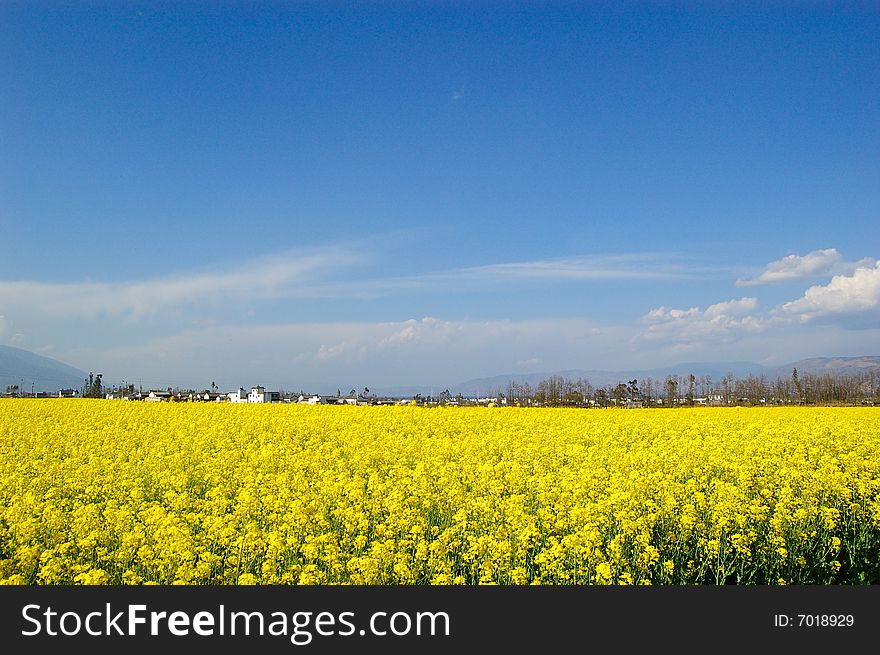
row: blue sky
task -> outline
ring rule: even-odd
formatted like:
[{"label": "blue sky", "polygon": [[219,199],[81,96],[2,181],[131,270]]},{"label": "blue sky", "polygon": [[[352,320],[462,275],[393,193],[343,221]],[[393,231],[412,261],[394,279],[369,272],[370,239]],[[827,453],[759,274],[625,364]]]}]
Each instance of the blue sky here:
[{"label": "blue sky", "polygon": [[476,376],[572,368],[643,368],[696,360],[782,363],[803,357],[880,354],[880,241],[877,229],[880,189],[880,11],[875,3],[370,3],[354,9],[344,3],[12,3],[0,6],[0,341],[118,379],[203,386],[208,382],[327,388],[370,385],[451,384]]}]

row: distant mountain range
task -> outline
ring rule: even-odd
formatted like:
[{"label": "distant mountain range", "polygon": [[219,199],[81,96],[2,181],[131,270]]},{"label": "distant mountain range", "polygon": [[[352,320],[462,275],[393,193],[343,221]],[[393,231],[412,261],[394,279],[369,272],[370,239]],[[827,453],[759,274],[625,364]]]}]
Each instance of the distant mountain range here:
[{"label": "distant mountain range", "polygon": [[19,385],[22,392],[30,393],[31,389],[35,391],[57,392],[58,390],[67,388],[80,389],[87,374],[80,370],[51,358],[41,356],[26,350],[8,346],[0,346],[0,394],[10,385]]}]

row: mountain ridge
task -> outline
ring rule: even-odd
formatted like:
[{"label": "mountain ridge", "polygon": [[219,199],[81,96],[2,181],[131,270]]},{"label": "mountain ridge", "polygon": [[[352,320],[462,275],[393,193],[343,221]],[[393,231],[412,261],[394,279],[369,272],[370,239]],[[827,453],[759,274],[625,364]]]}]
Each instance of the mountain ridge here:
[{"label": "mountain ridge", "polygon": [[55,392],[67,388],[80,389],[87,374],[79,369],[49,357],[42,356],[30,351],[10,346],[0,346],[0,394],[4,391],[8,385],[19,385],[22,392]]}]

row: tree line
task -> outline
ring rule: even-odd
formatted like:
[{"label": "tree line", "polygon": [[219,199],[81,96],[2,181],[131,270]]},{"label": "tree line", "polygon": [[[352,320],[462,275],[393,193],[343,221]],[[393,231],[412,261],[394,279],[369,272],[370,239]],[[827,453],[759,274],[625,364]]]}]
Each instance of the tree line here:
[{"label": "tree line", "polygon": [[764,375],[739,378],[730,373],[717,380],[708,375],[671,375],[659,379],[650,377],[622,381],[598,387],[585,378],[570,379],[560,376],[550,376],[533,387],[530,383],[511,380],[506,387],[497,389],[494,394],[508,404],[583,407],[636,406],[753,405],[845,405],[880,404],[880,370],[854,374],[808,373],[800,374],[795,367],[790,376],[769,379]]}]

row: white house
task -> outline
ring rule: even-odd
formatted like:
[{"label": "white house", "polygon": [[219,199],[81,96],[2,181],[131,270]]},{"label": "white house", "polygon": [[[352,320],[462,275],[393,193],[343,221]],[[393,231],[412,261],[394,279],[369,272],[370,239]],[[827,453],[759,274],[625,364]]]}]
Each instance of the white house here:
[{"label": "white house", "polygon": [[253,386],[247,396],[247,403],[264,403],[281,402],[281,396],[280,392],[267,391],[263,386]]},{"label": "white house", "polygon": [[232,403],[244,403],[248,402],[248,396],[243,388],[239,388],[237,391],[231,392],[227,394],[228,401]]}]

